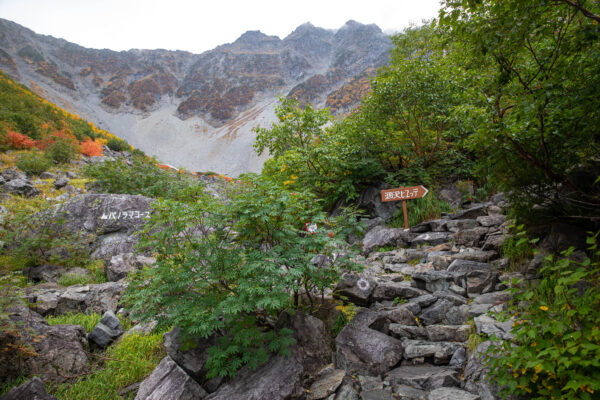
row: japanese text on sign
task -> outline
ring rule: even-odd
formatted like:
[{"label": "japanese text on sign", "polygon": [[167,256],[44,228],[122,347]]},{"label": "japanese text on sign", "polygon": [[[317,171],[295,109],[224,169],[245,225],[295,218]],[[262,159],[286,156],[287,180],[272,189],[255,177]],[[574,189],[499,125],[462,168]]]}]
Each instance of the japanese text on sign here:
[{"label": "japanese text on sign", "polygon": [[104,212],[100,218],[100,219],[105,220],[133,219],[150,218],[150,211],[128,210],[126,211],[114,211]]},{"label": "japanese text on sign", "polygon": [[419,192],[418,188],[413,188],[415,189],[406,189],[393,191],[384,193],[384,199],[387,200],[397,200],[410,199],[417,198],[419,194]]}]

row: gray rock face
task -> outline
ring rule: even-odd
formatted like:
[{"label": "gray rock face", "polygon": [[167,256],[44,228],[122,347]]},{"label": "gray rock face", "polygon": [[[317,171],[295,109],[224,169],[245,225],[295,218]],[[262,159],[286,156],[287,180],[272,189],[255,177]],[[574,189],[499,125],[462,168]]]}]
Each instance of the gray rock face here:
[{"label": "gray rock face", "polygon": [[420,235],[415,238],[410,242],[412,246],[427,244],[432,245],[432,246],[444,243],[449,241],[453,234],[446,232],[431,232],[429,233],[424,233]]},{"label": "gray rock face", "polygon": [[209,400],[275,400],[298,397],[305,394],[309,384],[303,380],[307,377],[314,374],[331,360],[331,348],[325,327],[322,321],[297,311],[294,316],[280,317],[280,321],[290,319],[285,325],[290,325],[294,332],[294,336],[297,342],[290,350],[290,356],[272,356],[267,363],[252,371],[248,367],[244,367],[239,371],[234,379],[220,386],[216,391],[205,398]]},{"label": "gray rock face", "polygon": [[452,261],[458,259],[479,262],[487,262],[494,259],[498,257],[498,252],[491,250],[487,251],[483,251],[478,249],[469,248],[458,253],[451,255]]},{"label": "gray rock face", "polygon": [[56,178],[56,174],[46,171],[44,171],[39,175],[40,179],[54,179]]},{"label": "gray rock face", "polygon": [[432,391],[428,396],[428,400],[481,400],[480,396],[472,394],[466,391],[454,388],[439,388]]},{"label": "gray rock face", "polygon": [[419,358],[426,358],[433,357],[434,363],[438,365],[447,364],[456,350],[462,347],[461,344],[453,342],[434,342],[419,340],[403,339],[404,351],[404,358],[408,360]]},{"label": "gray rock face", "polygon": [[207,394],[205,390],[189,376],[172,360],[167,356],[161,362],[149,377],[142,382],[134,400],[195,400],[205,398]]},{"label": "gray rock face", "polygon": [[346,374],[344,370],[333,370],[329,373],[324,375],[319,378],[310,386],[308,396],[308,400],[319,400],[327,398],[330,395],[336,392],[336,391],[342,383],[343,379]]},{"label": "gray rock face", "polygon": [[376,286],[376,282],[371,278],[362,276],[355,274],[345,273],[342,277],[335,290],[334,294],[337,296],[343,296],[355,304],[361,306],[369,306],[371,296]]},{"label": "gray rock face", "polygon": [[102,317],[100,321],[88,336],[88,340],[92,343],[101,348],[105,348],[123,333],[120,321],[116,316],[113,311],[109,310]]},{"label": "gray rock face", "polygon": [[89,371],[89,361],[86,350],[87,344],[83,327],[75,325],[60,325],[50,326],[40,315],[24,306],[18,305],[8,311],[8,317],[18,326],[18,338],[7,333],[0,334],[0,343],[6,345],[10,343],[15,344],[17,339],[24,345],[33,350],[38,355],[22,355],[18,356],[12,352],[0,352],[0,380],[13,379],[20,375],[32,376],[37,375],[45,382],[60,383],[65,381],[66,377],[79,375]]},{"label": "gray rock face", "polygon": [[61,177],[54,180],[53,184],[56,189],[59,189],[65,187],[70,181],[64,177]]},{"label": "gray rock face", "polygon": [[448,341],[455,342],[463,342],[467,341],[471,332],[471,325],[431,325],[426,327],[427,336],[429,341],[436,342]]},{"label": "gray rock face", "polygon": [[394,246],[399,247],[408,242],[413,235],[399,228],[387,228],[381,225],[374,228],[367,233],[363,239],[362,244],[362,250],[363,254],[368,255],[371,251],[377,247],[390,246]]},{"label": "gray rock face", "polygon": [[431,325],[440,323],[445,320],[446,315],[453,306],[453,304],[449,301],[444,299],[440,299],[435,303],[421,312],[419,318],[423,324],[427,325]]},{"label": "gray rock face", "polygon": [[407,385],[413,388],[421,390],[430,390],[442,387],[460,387],[459,373],[451,368],[427,365],[419,366],[401,366],[391,371],[386,378],[395,389],[398,385]]},{"label": "gray rock face", "polygon": [[104,313],[109,310],[114,312],[118,310],[118,305],[121,299],[121,296],[126,287],[125,283],[115,282],[107,282],[102,284],[78,285],[70,286],[61,293],[57,300],[56,314],[64,314],[68,312],[89,312]]},{"label": "gray rock face", "polygon": [[463,219],[475,219],[478,217],[487,215],[487,207],[482,204],[478,204],[472,206],[469,208],[447,216],[447,218],[454,220]]},{"label": "gray rock face", "polygon": [[25,179],[18,178],[9,181],[2,186],[3,190],[9,193],[20,195],[27,197],[32,197],[37,195],[40,193],[39,190],[34,187],[32,183]]},{"label": "gray rock face", "polygon": [[373,299],[378,301],[389,300],[394,300],[395,298],[404,299],[408,299],[425,295],[428,293],[425,291],[411,286],[409,282],[382,282],[377,285],[372,295]]},{"label": "gray rock face", "polygon": [[411,339],[426,339],[428,338],[426,329],[418,326],[397,324],[398,323],[393,323],[389,325],[389,331],[391,335],[400,339],[404,338]]},{"label": "gray rock face", "polygon": [[454,240],[457,245],[462,245],[470,247],[478,247],[481,241],[488,232],[488,228],[482,227],[475,227],[475,228],[464,230],[457,231],[454,235]]},{"label": "gray rock face", "polygon": [[462,230],[467,230],[473,228],[480,226],[479,225],[478,221],[471,219],[456,219],[452,220],[448,220],[446,224],[447,230],[455,233]]},{"label": "gray rock face", "polygon": [[397,384],[394,388],[394,393],[396,397],[402,400],[427,400],[428,392],[419,389],[415,389],[409,386],[401,384]]},{"label": "gray rock face", "polygon": [[412,275],[413,281],[417,288],[431,292],[443,291],[448,289],[453,279],[453,275],[445,271],[430,271],[426,273],[416,273]]},{"label": "gray rock face", "polygon": [[391,390],[387,389],[379,389],[377,390],[365,391],[361,392],[361,400],[395,400],[395,397],[393,397]]},{"label": "gray rock face", "polygon": [[403,347],[401,341],[370,328],[370,326],[376,322],[379,317],[375,312],[365,309],[361,309],[350,323],[344,327],[336,338],[336,366],[350,374],[359,374],[373,376],[381,375],[387,372],[401,360],[403,353]]},{"label": "gray rock face", "polygon": [[482,250],[486,251],[493,250],[493,251],[500,252],[502,248],[503,244],[506,239],[507,236],[499,233],[500,234],[488,235],[482,247]]},{"label": "gray rock face", "polygon": [[117,281],[125,277],[130,273],[147,265],[152,265],[156,260],[152,257],[148,257],[141,255],[136,255],[132,253],[126,253],[113,256],[105,269],[106,275],[108,281]]},{"label": "gray rock face", "polygon": [[514,337],[510,332],[512,328],[513,321],[509,320],[505,322],[500,322],[491,317],[487,315],[481,315],[474,318],[474,320],[478,335],[479,334],[484,333],[488,335],[492,335],[493,333],[497,337],[501,339],[511,339]]},{"label": "gray rock face", "polygon": [[381,202],[381,190],[388,188],[390,186],[371,186],[362,192],[358,200],[359,206],[364,208],[374,217],[380,217],[385,221],[391,220],[397,210],[397,206],[396,202]]},{"label": "gray rock face", "polygon": [[19,386],[12,389],[4,395],[0,396],[0,400],[56,400],[56,397],[49,395],[46,391],[43,383],[40,378],[36,377]]},{"label": "gray rock face", "polygon": [[164,346],[169,356],[174,361],[188,374],[194,378],[198,382],[209,391],[220,383],[219,378],[215,378],[209,381],[206,377],[206,371],[205,364],[208,359],[208,349],[213,346],[217,345],[217,341],[215,335],[208,338],[202,338],[195,340],[191,346],[186,346],[185,350],[182,350],[181,336],[181,332],[179,328],[175,327],[171,330],[163,335],[164,341]]},{"label": "gray rock face", "polygon": [[41,281],[50,282],[56,282],[60,276],[64,271],[64,269],[60,267],[53,265],[45,264],[43,265],[24,269],[24,272],[32,281],[37,282]]},{"label": "gray rock face", "polygon": [[499,226],[503,224],[506,220],[506,216],[505,216],[501,214],[497,214],[495,215],[489,215],[485,216],[477,217],[477,222],[482,226],[486,227]]}]

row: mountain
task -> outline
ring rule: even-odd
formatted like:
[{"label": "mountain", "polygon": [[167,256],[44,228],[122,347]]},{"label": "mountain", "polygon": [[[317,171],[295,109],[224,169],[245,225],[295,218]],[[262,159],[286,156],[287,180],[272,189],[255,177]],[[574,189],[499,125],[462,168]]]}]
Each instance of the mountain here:
[{"label": "mountain", "polygon": [[257,125],[267,126],[274,118],[274,107],[279,96],[296,96],[303,105],[309,102],[317,106],[330,106],[334,112],[343,113],[355,107],[369,88],[368,79],[378,66],[386,64],[391,41],[376,25],[364,25],[351,20],[335,31],[319,28],[307,23],[300,26],[284,39],[254,31],[247,31],[235,41],[200,54],[179,51],[155,50],[138,50],[120,51],[90,49],[50,36],[40,35],[11,21],[0,19],[0,68],[42,96],[116,134],[135,146],[167,163],[201,171],[211,170],[232,175],[260,170],[264,157],[258,158],[252,150],[254,135],[251,129]]}]

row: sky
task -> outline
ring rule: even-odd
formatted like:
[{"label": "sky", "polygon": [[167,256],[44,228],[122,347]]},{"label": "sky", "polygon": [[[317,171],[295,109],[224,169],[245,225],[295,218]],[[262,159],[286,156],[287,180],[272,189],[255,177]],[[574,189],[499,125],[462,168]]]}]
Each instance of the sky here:
[{"label": "sky", "polygon": [[106,48],[114,50],[127,50],[131,48],[181,50],[200,53],[226,43],[231,43],[248,30],[259,30],[264,33],[284,38],[298,26],[306,22],[328,29],[337,29],[350,19],[366,24],[374,23],[387,33],[398,32],[412,24],[418,25],[437,16],[440,6],[437,0],[245,0],[66,0],[0,0],[0,18],[11,20],[41,34],[50,35],[90,48]]}]

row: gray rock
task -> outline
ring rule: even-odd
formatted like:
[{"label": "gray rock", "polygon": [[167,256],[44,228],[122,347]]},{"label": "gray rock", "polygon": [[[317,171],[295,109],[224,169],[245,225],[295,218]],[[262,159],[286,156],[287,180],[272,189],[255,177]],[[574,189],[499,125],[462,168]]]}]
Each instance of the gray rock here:
[{"label": "gray rock", "polygon": [[445,270],[449,266],[453,259],[453,253],[446,251],[435,251],[427,254],[426,261],[432,263],[435,270]]},{"label": "gray rock", "polygon": [[282,314],[277,325],[288,326],[293,330],[296,344],[291,347],[289,356],[276,355],[270,357],[268,361],[253,371],[247,366],[240,369],[234,379],[221,385],[215,392],[206,397],[207,400],[278,400],[284,398],[297,398],[301,396],[306,396],[306,390],[309,382],[304,379],[314,374],[331,361],[331,346],[324,323],[318,319],[297,311],[293,317],[288,314]]},{"label": "gray rock", "polygon": [[410,302],[414,302],[418,304],[421,308],[424,308],[436,302],[438,299],[437,297],[431,294],[427,294],[413,298],[410,299]]},{"label": "gray rock", "polygon": [[494,272],[490,270],[475,270],[468,273],[466,277],[466,286],[468,294],[475,294],[486,293],[494,291],[498,282],[498,273]]},{"label": "gray rock", "polygon": [[151,334],[156,327],[158,322],[154,321],[148,321],[150,322],[141,323],[137,324],[123,334],[123,337],[133,334],[141,335],[142,336]]},{"label": "gray rock", "polygon": [[453,325],[460,325],[465,323],[468,319],[468,305],[462,305],[460,306],[455,306],[450,308],[443,319],[442,318],[443,323]]},{"label": "gray rock", "polygon": [[487,262],[494,259],[498,257],[498,253],[492,250],[486,251],[479,250],[479,249],[468,248],[463,251],[451,255],[451,261],[458,259],[465,260],[480,262]]},{"label": "gray rock", "polygon": [[451,232],[457,232],[462,230],[466,230],[480,226],[476,220],[472,219],[455,219],[453,220],[448,220],[446,224],[447,230]]},{"label": "gray rock", "polygon": [[395,298],[404,299],[409,299],[427,294],[427,291],[412,287],[409,282],[384,282],[377,285],[373,293],[372,298],[377,301],[390,300],[394,300]]},{"label": "gray rock", "polygon": [[432,305],[421,312],[419,319],[423,324],[428,325],[439,324],[437,323],[443,322],[448,312],[453,306],[453,304],[447,300],[441,298]]},{"label": "gray rock", "polygon": [[384,388],[383,383],[380,377],[367,376],[359,375],[358,378],[358,382],[361,388],[361,392],[366,391],[381,390]]},{"label": "gray rock", "polygon": [[482,247],[482,250],[486,251],[491,250],[498,252],[502,251],[502,247],[507,236],[507,235],[502,234],[500,233],[492,235],[488,235]]},{"label": "gray rock", "polygon": [[76,376],[87,373],[90,369],[84,328],[77,325],[57,325],[51,326],[37,313],[21,305],[17,305],[7,310],[7,317],[11,320],[18,331],[16,337],[7,332],[0,332],[0,343],[25,346],[36,355],[19,354],[12,351],[0,351],[0,381],[6,381],[22,375],[29,376],[39,376],[45,383],[61,383],[65,381],[65,377]]},{"label": "gray rock", "polygon": [[423,327],[407,325],[403,325],[395,323],[389,324],[389,331],[391,335],[400,339],[404,338],[411,339],[428,339],[427,332]]},{"label": "gray rock", "polygon": [[156,258],[130,253],[126,253],[113,256],[110,261],[106,266],[105,270],[108,281],[117,281],[125,277],[130,273],[145,266],[154,264]]},{"label": "gray rock", "polygon": [[394,323],[402,325],[416,325],[415,319],[415,315],[405,306],[400,306],[384,314],[388,319]]},{"label": "gray rock", "polygon": [[421,390],[429,390],[441,387],[456,387],[460,386],[459,373],[453,369],[446,367],[427,365],[422,365],[418,366],[402,366],[394,369],[387,374],[386,379],[396,391],[400,385],[407,385],[413,388]]},{"label": "gray rock", "polygon": [[40,179],[54,179],[56,178],[56,174],[46,171],[44,171],[39,175]]},{"label": "gray rock", "polygon": [[56,189],[60,189],[66,186],[70,181],[64,177],[59,177],[54,180],[53,185]]},{"label": "gray rock", "polygon": [[478,247],[481,241],[488,232],[488,228],[482,227],[478,227],[470,229],[457,231],[454,235],[454,240],[455,244],[470,247]]},{"label": "gray rock", "polygon": [[415,389],[407,385],[399,384],[395,386],[393,392],[396,397],[401,400],[427,400],[428,392],[421,390]]},{"label": "gray rock", "polygon": [[88,336],[88,340],[92,343],[101,348],[105,348],[123,333],[120,321],[116,316],[113,311],[109,310],[104,314],[99,322]]},{"label": "gray rock", "polygon": [[429,222],[424,222],[409,228],[410,232],[415,233],[424,233],[430,231],[431,229]]},{"label": "gray rock", "polygon": [[363,208],[374,217],[380,217],[385,221],[391,220],[397,210],[397,206],[396,202],[381,202],[381,190],[390,188],[389,185],[382,184],[384,185],[372,186],[364,190],[360,195],[358,201],[358,205]]},{"label": "gray rock", "polygon": [[29,277],[29,279],[35,282],[43,281],[48,282],[56,282],[64,272],[64,269],[60,267],[54,265],[44,264],[44,265],[26,268],[22,271]]},{"label": "gray rock", "polygon": [[401,341],[370,328],[380,317],[375,312],[365,309],[361,309],[350,323],[344,327],[335,340],[336,348],[336,366],[344,370],[349,374],[358,374],[378,376],[388,371],[401,360],[403,353],[403,347]]},{"label": "gray rock", "polygon": [[462,346],[461,344],[453,342],[433,342],[420,340],[405,339],[401,340],[404,346],[404,358],[408,360],[419,358],[426,358],[433,357],[434,363],[438,365],[447,364],[456,350]]},{"label": "gray rock", "polygon": [[467,291],[466,288],[464,288],[455,284],[456,283],[451,283],[448,289],[449,289],[451,292],[463,297],[467,295]]},{"label": "gray rock", "polygon": [[[498,387],[491,382],[490,381],[488,375],[490,370],[485,360],[487,352],[491,343],[490,341],[486,341],[479,344],[473,353],[469,357],[463,373],[464,379],[464,388],[472,393],[476,393],[482,397],[482,400],[494,400],[502,398],[499,394]],[[506,399],[514,399],[514,396],[510,396]]]},{"label": "gray rock", "polygon": [[79,176],[75,173],[71,171],[67,171],[65,174],[66,177],[70,179],[77,179],[78,177]]},{"label": "gray rock", "polygon": [[339,297],[343,296],[353,303],[360,306],[369,306],[371,296],[374,290],[377,285],[374,279],[368,277],[364,277],[356,274],[344,273],[334,292],[334,296]]},{"label": "gray rock", "polygon": [[[350,382],[345,382],[347,383],[342,384],[334,398],[334,400],[359,400],[359,396],[358,392],[353,386]],[[331,397],[327,400],[332,400]]]},{"label": "gray rock", "polygon": [[408,259],[405,253],[404,249],[400,250],[402,251],[397,251],[392,254],[393,255],[388,255],[383,257],[382,260],[384,264],[401,264],[405,263],[409,260]]},{"label": "gray rock", "polygon": [[471,206],[470,208],[458,212],[454,214],[447,215],[446,217],[451,220],[464,219],[475,219],[480,216],[483,216],[487,215],[486,205],[481,204]]},{"label": "gray rock", "polygon": [[412,246],[422,245],[426,244],[433,245],[441,244],[447,242],[452,238],[452,234],[448,232],[431,232],[429,233],[425,233],[418,236],[410,241]]},{"label": "gray rock", "polygon": [[161,362],[152,373],[149,377],[144,380],[141,384],[135,400],[194,400],[206,398],[207,393],[203,388],[189,376],[172,360],[167,356]]},{"label": "gray rock", "polygon": [[477,217],[477,222],[482,226],[486,227],[499,226],[503,224],[506,220],[506,216],[505,216],[501,214],[495,214],[497,215],[492,215]]},{"label": "gray rock", "polygon": [[9,168],[2,171],[1,175],[7,182],[16,179],[27,180],[27,174],[23,172],[13,168]]},{"label": "gray rock", "polygon": [[40,193],[39,190],[34,187],[31,182],[25,179],[18,178],[9,181],[2,186],[3,190],[9,193],[20,195],[27,197],[32,197],[37,195]]},{"label": "gray rock", "polygon": [[71,286],[65,289],[60,295],[57,301],[56,314],[64,314],[69,312],[98,313],[104,313],[109,310],[116,312],[123,292],[127,286],[123,283],[119,282],[107,282],[101,284],[77,285]]},{"label": "gray rock", "polygon": [[35,377],[19,386],[12,389],[8,392],[2,396],[0,396],[0,400],[56,400],[56,397],[49,395],[46,391],[44,385],[42,381],[39,377]]},{"label": "gray rock", "polygon": [[452,208],[458,208],[462,203],[462,198],[463,196],[454,183],[446,186],[441,190],[439,191],[438,195],[440,199],[449,203]]},{"label": "gray rock", "polygon": [[447,271],[453,275],[455,283],[462,287],[467,288],[467,278],[468,274],[474,271],[481,271],[492,272],[492,266],[487,263],[481,263],[472,261],[462,260],[457,259],[452,262],[448,268]]},{"label": "gray rock", "polygon": [[380,389],[382,390],[377,390],[365,391],[361,392],[361,400],[395,400],[390,389]]},{"label": "gray rock", "polygon": [[501,322],[488,315],[481,315],[474,318],[475,325],[478,334],[486,333],[489,336],[494,335],[500,339],[509,340],[515,336],[511,333],[513,322],[513,320],[509,320],[505,322]]},{"label": "gray rock", "polygon": [[308,396],[308,400],[319,400],[327,398],[331,394],[335,393],[341,384],[345,375],[345,370],[333,370],[332,372],[323,376],[319,378],[310,386]]},{"label": "gray rock", "polygon": [[477,395],[474,395],[466,391],[454,388],[439,388],[432,391],[428,396],[427,400],[481,400],[481,397]]},{"label": "gray rock", "polygon": [[478,304],[485,304],[494,305],[508,302],[511,298],[510,293],[505,291],[499,291],[497,292],[492,292],[483,294],[478,296],[474,299],[473,303]]},{"label": "gray rock", "polygon": [[463,369],[462,368],[463,366],[466,361],[466,352],[465,348],[461,347],[456,350],[451,359],[449,363],[450,366]]},{"label": "gray rock", "polygon": [[447,225],[448,219],[438,219],[430,221],[429,220],[429,225],[431,229],[431,231],[436,232],[442,232],[447,231]]},{"label": "gray rock", "polygon": [[370,254],[376,247],[392,246],[399,247],[407,243],[414,235],[399,228],[389,228],[380,225],[369,231],[364,237],[362,241],[362,253],[366,255]]},{"label": "gray rock", "polygon": [[427,337],[429,341],[436,342],[450,341],[453,342],[463,342],[467,341],[471,332],[471,325],[430,325],[425,328],[427,333]]},{"label": "gray rock", "polygon": [[412,276],[414,284],[417,288],[431,292],[436,292],[446,290],[448,289],[453,278],[453,275],[445,271],[430,271],[426,273],[414,273]]},{"label": "gray rock", "polygon": [[491,304],[478,304],[474,303],[469,305],[469,309],[468,313],[470,317],[476,317],[486,313],[492,306]]}]

